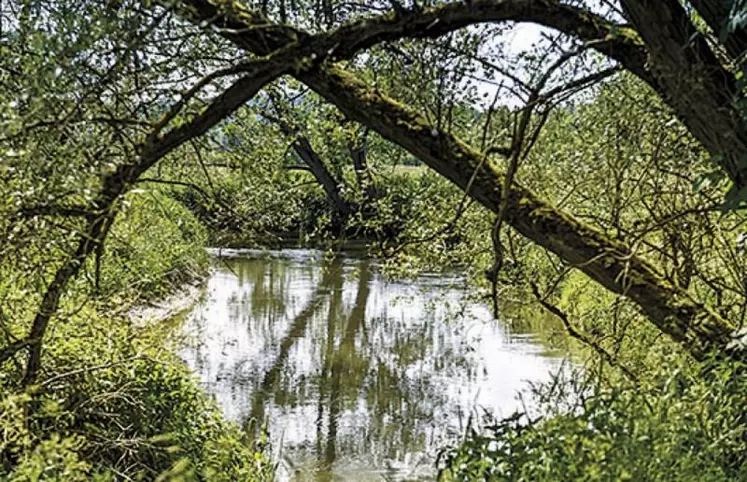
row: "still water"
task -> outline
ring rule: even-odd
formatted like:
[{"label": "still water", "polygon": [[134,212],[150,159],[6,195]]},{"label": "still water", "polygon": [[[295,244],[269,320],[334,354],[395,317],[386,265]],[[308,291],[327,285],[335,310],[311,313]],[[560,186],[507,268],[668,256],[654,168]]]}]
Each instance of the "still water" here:
[{"label": "still water", "polygon": [[562,361],[546,351],[533,333],[518,332],[493,319],[487,307],[466,301],[467,290],[461,278],[438,275],[397,282],[384,280],[371,260],[348,256],[325,261],[317,250],[250,251],[223,251],[203,297],[183,324],[188,341],[181,354],[219,404],[227,417],[247,426],[249,420],[267,421],[275,455],[279,457],[278,480],[348,481],[432,480],[438,450],[459,438],[470,418],[488,411],[506,416],[521,405],[515,394],[530,381],[543,381]]}]

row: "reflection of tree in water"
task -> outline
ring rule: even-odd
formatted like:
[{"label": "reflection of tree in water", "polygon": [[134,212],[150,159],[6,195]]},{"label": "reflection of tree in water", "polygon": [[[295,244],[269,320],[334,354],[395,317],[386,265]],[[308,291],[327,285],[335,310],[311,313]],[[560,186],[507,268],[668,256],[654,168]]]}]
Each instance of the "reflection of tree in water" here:
[{"label": "reflection of tree in water", "polygon": [[256,320],[262,319],[272,323],[286,313],[287,308],[286,303],[290,296],[290,285],[294,275],[288,263],[280,262],[269,262],[265,259],[259,258],[254,259],[238,258],[225,258],[221,260],[225,268],[237,277],[239,286],[250,285],[252,290],[243,295],[243,299],[236,299],[233,316],[242,317],[249,315]]},{"label": "reflection of tree in water", "polygon": [[[370,289],[371,272],[368,263],[364,262],[359,265],[359,278],[355,304],[349,316],[345,317],[340,316],[340,310],[330,308],[330,320],[328,324],[326,348],[324,354],[322,375],[319,381],[319,398],[317,426],[318,433],[321,435],[324,414],[325,398],[328,412],[326,442],[323,450],[318,451],[320,458],[320,473],[329,472],[337,456],[338,426],[341,411],[345,402],[353,402],[357,399],[355,391],[366,368],[365,360],[357,358],[355,347],[356,336],[365,321],[365,311]],[[333,322],[346,318],[341,334],[342,338],[335,350],[334,344],[336,330]],[[317,444],[321,445],[321,437],[317,437]]]},{"label": "reflection of tree in water", "polygon": [[[448,395],[439,387],[438,376],[444,370],[452,370],[456,366],[465,364],[463,356],[449,346],[441,346],[438,351],[434,351],[434,339],[440,334],[432,312],[419,324],[408,327],[393,318],[383,317],[372,320],[371,325],[376,327],[369,349],[372,355],[374,369],[363,387],[363,395],[369,408],[370,426],[379,449],[385,448],[386,452],[377,455],[391,459],[401,458],[403,452],[416,452],[425,449],[425,438],[430,428],[445,421],[432,419],[449,402]],[[375,450],[377,446],[366,446],[367,451]]]},{"label": "reflection of tree in water", "polygon": [[[278,386],[284,371],[288,371],[285,365],[294,343],[304,335],[308,324],[322,305],[325,298],[332,292],[332,300],[339,299],[343,281],[340,260],[334,260],[329,266],[325,267],[323,276],[306,306],[293,319],[286,334],[280,344],[277,356],[266,372],[261,384],[254,389],[252,408],[247,422],[264,422],[265,417],[264,412],[268,399],[274,395],[274,401],[279,405],[287,405],[289,399],[298,397],[288,397],[288,389],[278,392]],[[264,285],[264,267],[267,263],[263,260],[256,260],[261,262],[263,268],[261,278],[253,278],[253,286]],[[277,294],[285,298],[274,305],[284,307],[287,290],[268,291]],[[290,279],[287,275],[287,270],[282,269],[285,278]],[[283,265],[281,263],[269,263],[269,266]],[[252,298],[255,297],[256,290],[252,289]],[[255,319],[259,318],[253,313]],[[274,268],[270,268],[271,273]],[[288,283],[283,283],[284,287]]]},{"label": "reflection of tree in water", "polygon": [[285,469],[314,474],[320,480],[375,477],[388,467],[399,467],[386,472],[394,478],[411,475],[410,469],[427,476],[434,460],[426,457],[461,433],[459,426],[466,423],[476,402],[489,407],[513,407],[513,390],[548,365],[540,362],[537,345],[526,340],[520,329],[509,333],[493,323],[488,310],[472,304],[465,309],[463,292],[451,280],[419,279],[408,282],[385,282],[367,262],[343,256],[326,265],[311,253],[230,259],[209,281],[210,297],[191,315],[188,329],[199,332],[201,344],[185,351],[185,359],[195,368],[230,418],[245,422],[249,431],[255,431],[251,420],[267,421]]},{"label": "reflection of tree in water", "polygon": [[[438,352],[434,352],[434,344],[440,336],[435,310],[427,310],[416,323],[388,315],[385,306],[379,316],[365,317],[374,278],[369,262],[363,261],[356,264],[357,280],[354,301],[349,309],[345,305],[343,288],[344,275],[339,260],[324,273],[308,303],[291,321],[278,345],[275,357],[261,380],[254,389],[250,420],[263,421],[268,402],[286,408],[312,404],[316,407],[316,438],[317,474],[321,481],[331,477],[330,469],[340,453],[366,455],[379,460],[398,459],[406,452],[418,452],[424,449],[428,429],[442,422],[431,418],[448,401],[448,395],[438,387],[438,375],[441,370],[451,370],[465,364],[465,356],[452,346],[440,345]],[[318,345],[318,369],[299,368],[292,357],[293,348],[309,331],[310,325],[321,318],[325,304],[327,309],[323,327],[318,325],[321,337],[312,341]],[[366,420],[355,426],[340,426],[345,412],[353,413],[362,402],[366,407]],[[251,280],[254,286],[263,285],[264,269],[249,270],[255,276]],[[276,289],[272,295],[286,297],[290,294],[287,280],[282,285],[287,289]],[[284,306],[285,301],[277,300],[271,306]],[[422,298],[416,297],[410,303],[423,303]],[[266,290],[261,297],[271,294]]]}]

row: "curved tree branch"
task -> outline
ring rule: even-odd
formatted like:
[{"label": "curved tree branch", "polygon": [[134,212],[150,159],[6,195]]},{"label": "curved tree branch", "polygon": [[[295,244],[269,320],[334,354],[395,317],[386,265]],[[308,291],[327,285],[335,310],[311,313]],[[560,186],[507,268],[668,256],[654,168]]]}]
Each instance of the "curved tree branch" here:
[{"label": "curved tree branch", "polygon": [[263,55],[288,45],[310,43],[312,38],[326,47],[325,56],[333,60],[347,59],[359,50],[380,42],[408,38],[437,37],[464,27],[481,23],[508,21],[531,22],[553,28],[578,39],[619,63],[626,69],[648,83],[666,101],[701,144],[718,160],[737,188],[747,188],[747,164],[743,160],[747,144],[747,129],[733,105],[736,84],[734,75],[721,65],[707,43],[693,26],[681,5],[675,0],[624,0],[623,4],[633,26],[616,24],[585,9],[570,6],[555,0],[477,0],[449,3],[426,9],[388,14],[351,23],[327,34],[315,37],[293,28],[271,24],[260,14],[240,4],[226,0],[185,0],[185,15],[197,23],[209,22],[226,38],[254,54]]},{"label": "curved tree branch", "polygon": [[[50,321],[58,309],[60,301],[70,280],[76,276],[90,255],[102,244],[118,212],[118,202],[143,173],[165,156],[184,143],[202,134],[251,99],[262,87],[288,70],[286,54],[282,53],[267,60],[256,61],[251,69],[247,68],[247,73],[214,99],[207,108],[187,123],[160,136],[150,136],[138,149],[138,155],[131,161],[123,164],[104,178],[98,197],[94,200],[92,212],[88,217],[85,227],[79,236],[76,250],[56,272],[45,292],[29,333],[25,339],[5,348],[1,354],[7,358],[28,346],[30,351],[23,383],[29,385],[35,381],[41,366],[42,342]],[[159,131],[164,126],[158,126]]]},{"label": "curved tree branch", "polygon": [[[714,312],[696,301],[684,290],[664,279],[653,265],[636,255],[626,243],[610,237],[546,203],[524,187],[515,182],[506,200],[506,222],[535,243],[548,249],[611,291],[624,295],[636,303],[651,321],[662,331],[680,343],[696,357],[701,357],[711,350],[724,350],[730,341],[734,326]],[[463,189],[470,183],[470,173],[479,172],[470,190],[470,196],[494,212],[499,212],[505,175],[489,163],[482,165],[482,156],[458,139],[429,125],[422,117],[376,91],[338,67],[326,64],[296,71],[295,76],[337,107],[351,119],[368,126],[387,139],[398,144]],[[221,22],[232,25],[231,33],[223,35],[239,46],[257,54],[264,54],[268,48],[281,46],[283,41],[293,43],[304,42],[305,35],[293,30],[270,29],[272,36],[261,34],[269,30],[252,28],[264,24],[259,16],[243,8],[217,10],[204,0],[189,0],[189,4],[212,8],[210,16],[202,19],[222,18]],[[522,7],[512,12],[514,18],[526,19],[531,13],[552,19],[552,13],[568,13],[559,3],[548,0],[539,1],[519,0],[491,1],[483,0],[460,6],[453,4],[426,11],[422,16],[440,12],[468,12],[462,16],[444,17],[444,25],[463,26],[467,24],[468,13],[472,11],[471,22],[475,23],[493,8]],[[575,29],[579,36],[613,27],[594,15],[587,23],[574,14],[572,24],[564,26],[565,30]],[[617,41],[616,45],[628,48],[635,45],[636,59],[640,60],[642,51],[636,34],[626,28],[623,42]],[[407,22],[394,17],[380,20],[381,25],[391,26],[397,22]],[[403,23],[398,26],[400,32],[406,32],[409,24]],[[341,34],[332,33],[327,38],[336,38]],[[348,26],[349,31],[355,31],[356,26]],[[597,36],[586,40],[601,40]],[[242,19],[252,23],[241,24]],[[604,45],[603,40],[594,46]]]},{"label": "curved tree branch", "polygon": [[436,38],[471,25],[509,21],[538,23],[576,37],[584,42],[593,42],[593,48],[624,65],[626,69],[650,83],[654,82],[646,67],[647,53],[637,32],[628,26],[616,24],[588,10],[567,5],[555,0],[477,0],[449,3],[426,9],[401,12],[397,15],[387,14],[347,24],[334,31],[315,37],[287,26],[273,25],[260,14],[238,3],[225,0],[185,0],[185,17],[199,24],[210,22],[222,36],[257,55],[265,55],[294,43],[303,44],[313,41],[325,47],[330,60],[350,59],[357,52],[379,43],[407,38]]}]

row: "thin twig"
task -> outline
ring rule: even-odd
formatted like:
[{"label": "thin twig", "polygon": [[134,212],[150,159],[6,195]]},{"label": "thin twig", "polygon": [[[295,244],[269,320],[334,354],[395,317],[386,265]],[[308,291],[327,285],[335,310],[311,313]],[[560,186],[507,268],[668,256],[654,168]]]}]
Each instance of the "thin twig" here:
[{"label": "thin twig", "polygon": [[560,319],[571,337],[578,340],[591,348],[612,366],[619,368],[630,381],[637,382],[637,377],[626,367],[618,362],[616,358],[597,342],[587,335],[576,328],[569,319],[568,315],[556,306],[548,302],[540,293],[537,284],[531,280],[530,285],[533,294],[539,303],[547,310],[559,319]]}]

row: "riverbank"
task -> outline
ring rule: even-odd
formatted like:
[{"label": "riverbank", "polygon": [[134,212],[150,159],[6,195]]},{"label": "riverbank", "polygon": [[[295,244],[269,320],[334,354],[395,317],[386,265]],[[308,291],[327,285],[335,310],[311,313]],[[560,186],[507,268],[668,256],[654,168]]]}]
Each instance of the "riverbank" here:
[{"label": "riverbank", "polygon": [[342,237],[307,237],[297,231],[269,234],[258,238],[254,236],[245,237],[240,234],[231,232],[220,232],[211,234],[213,248],[209,249],[216,254],[222,250],[236,249],[241,250],[264,249],[269,250],[292,249],[331,249],[339,251],[365,253],[372,244],[376,243],[375,239],[360,236]]},{"label": "riverbank", "polygon": [[200,298],[204,292],[205,284],[210,275],[209,274],[190,280],[179,286],[175,286],[171,293],[157,300],[143,302],[134,306],[127,311],[127,316],[134,326],[143,327],[151,323],[155,323],[167,320],[177,316],[191,309]]},{"label": "riverbank", "polygon": [[[186,209],[165,197],[152,193],[147,200],[156,199],[159,210],[138,210],[143,198],[135,198],[130,210],[119,217],[102,257],[83,266],[81,275],[68,288],[45,336],[39,375],[35,384],[26,388],[23,383],[25,367],[20,356],[0,364],[0,480],[58,480],[68,482],[95,480],[193,480],[262,482],[272,479],[273,468],[264,443],[248,439],[239,426],[224,419],[215,404],[195,382],[193,375],[167,345],[163,320],[191,306],[201,293],[200,279],[207,274],[208,258],[205,248],[206,232]],[[29,274],[3,264],[0,288],[0,337],[21,337],[41,300],[23,290],[24,284],[12,282]]]}]

